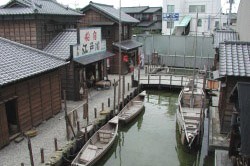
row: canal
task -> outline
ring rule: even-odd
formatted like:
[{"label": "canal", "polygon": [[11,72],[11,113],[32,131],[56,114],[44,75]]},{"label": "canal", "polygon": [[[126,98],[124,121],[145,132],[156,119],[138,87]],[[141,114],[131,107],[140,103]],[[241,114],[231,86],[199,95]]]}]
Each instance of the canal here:
[{"label": "canal", "polygon": [[178,93],[173,93],[161,91],[147,91],[147,96],[145,100],[145,109],[134,121],[127,125],[120,125],[119,130],[118,137],[112,148],[96,165],[105,166],[167,166],[165,165],[174,166],[184,166],[213,165],[213,157],[209,157],[203,154],[202,150],[191,150],[182,146],[180,142],[180,136],[176,127],[176,122],[175,115],[178,108],[177,97],[178,99]]}]

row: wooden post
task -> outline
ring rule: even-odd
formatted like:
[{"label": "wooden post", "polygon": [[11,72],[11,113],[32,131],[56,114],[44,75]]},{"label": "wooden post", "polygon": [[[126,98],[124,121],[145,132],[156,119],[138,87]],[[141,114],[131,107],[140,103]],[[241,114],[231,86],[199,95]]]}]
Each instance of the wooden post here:
[{"label": "wooden post", "polygon": [[110,98],[108,98],[108,107],[110,107]]},{"label": "wooden post", "polygon": [[148,86],[150,82],[150,75],[148,75]]},{"label": "wooden post", "polygon": [[97,117],[97,108],[94,108],[94,113],[96,119]]},{"label": "wooden post", "polygon": [[29,151],[30,159],[31,166],[34,166],[34,163],[33,156],[31,143],[29,135],[27,138],[28,138],[28,147]]},{"label": "wooden post", "polygon": [[115,114],[116,100],[116,87],[117,85],[114,78],[114,100],[113,105],[114,103],[113,107],[114,113]]},{"label": "wooden post", "polygon": [[87,127],[85,127],[85,142],[89,141],[88,140],[88,138]]},{"label": "wooden post", "polygon": [[44,163],[44,149],[42,148],[40,148],[41,158],[41,163]]},{"label": "wooden post", "polygon": [[124,103],[125,89],[125,75],[123,75],[123,81],[122,94],[122,109],[124,107]]},{"label": "wooden post", "polygon": [[24,163],[21,163],[21,166],[24,166]]},{"label": "wooden post", "polygon": [[80,129],[80,123],[81,122],[77,121],[77,130],[79,133]]},{"label": "wooden post", "polygon": [[104,103],[102,103],[102,111],[104,111]]},{"label": "wooden post", "polygon": [[172,86],[172,73],[170,76],[170,86]]},{"label": "wooden post", "polygon": [[56,152],[58,150],[57,139],[58,138],[54,138],[54,142],[55,150]]},{"label": "wooden post", "polygon": [[69,140],[70,135],[69,137],[70,134],[69,133],[68,126],[67,115],[68,117],[67,113],[67,109],[66,98],[66,92],[64,89],[64,106],[65,116],[65,120],[66,124],[65,122],[66,126],[66,135],[68,142]]},{"label": "wooden post", "polygon": [[181,86],[183,86],[183,76],[181,76]]},{"label": "wooden post", "polygon": [[131,84],[127,83],[128,92],[130,89],[130,85]]},{"label": "wooden post", "polygon": [[[87,108],[86,112],[87,116],[87,126],[89,123],[89,117],[88,108]],[[88,107],[88,105],[86,106]]]}]

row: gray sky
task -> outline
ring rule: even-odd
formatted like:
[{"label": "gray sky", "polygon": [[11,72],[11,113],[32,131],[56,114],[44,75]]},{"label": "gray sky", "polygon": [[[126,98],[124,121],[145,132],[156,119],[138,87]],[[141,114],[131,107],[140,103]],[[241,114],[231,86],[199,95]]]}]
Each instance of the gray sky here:
[{"label": "gray sky", "polygon": [[[163,0],[120,0],[122,1],[121,5],[122,7],[137,6],[149,6],[153,7],[158,6],[162,6]],[[58,2],[71,7],[72,8],[79,7],[77,8],[82,8],[87,5],[89,4],[89,0],[57,0]],[[119,0],[92,0],[93,2],[106,4],[110,5],[114,5],[115,9],[119,7]],[[221,0],[222,2],[223,11],[226,12],[227,8],[228,10],[229,8],[228,0]],[[236,12],[238,7],[239,1],[241,0],[235,0],[235,4],[233,6],[233,12]],[[3,5],[10,1],[11,0],[0,0],[0,5]]]}]

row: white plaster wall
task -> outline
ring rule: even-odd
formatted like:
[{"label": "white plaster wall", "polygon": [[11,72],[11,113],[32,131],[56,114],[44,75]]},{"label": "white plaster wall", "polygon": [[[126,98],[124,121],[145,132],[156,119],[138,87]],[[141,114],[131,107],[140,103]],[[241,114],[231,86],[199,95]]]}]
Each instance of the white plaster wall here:
[{"label": "white plaster wall", "polygon": [[238,10],[237,21],[237,25],[236,29],[239,33],[240,39],[242,41],[250,41],[250,29],[249,31],[250,23],[250,17],[249,19],[250,13],[250,0],[241,0]]},{"label": "white plaster wall", "polygon": [[[192,19],[190,25],[190,35],[194,35],[195,34],[196,26],[196,13],[189,13],[189,5],[204,5],[206,6],[205,13],[199,13],[198,16],[199,19],[202,19],[202,27],[197,27],[197,34],[200,35],[204,33],[205,35],[209,35],[213,32],[215,25],[215,21],[219,21],[219,18],[218,20],[220,14],[221,4],[220,0],[163,0],[163,13],[167,13],[167,5],[175,5],[175,13],[180,13],[180,17],[179,21],[174,22],[174,25],[176,25],[181,21],[184,16],[189,15],[193,18]],[[167,29],[167,21],[163,20],[162,27],[162,33],[166,35],[170,35],[170,29]],[[210,16],[210,27],[208,27],[209,22],[208,20]],[[171,31],[173,32],[173,28]]]}]

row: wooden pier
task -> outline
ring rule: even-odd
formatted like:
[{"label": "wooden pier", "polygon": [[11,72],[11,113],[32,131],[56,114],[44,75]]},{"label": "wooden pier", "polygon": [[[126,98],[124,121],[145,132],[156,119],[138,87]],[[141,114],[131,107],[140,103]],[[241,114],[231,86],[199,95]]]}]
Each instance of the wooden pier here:
[{"label": "wooden pier", "polygon": [[[167,70],[166,74],[165,72],[160,72],[153,74],[147,71],[148,69],[149,68],[145,68],[144,73],[143,71],[139,72],[141,73],[139,83],[140,85],[141,83],[142,87],[152,87],[154,86],[172,88],[181,88],[188,85],[193,78],[194,77],[190,75],[191,71],[191,69],[175,68],[171,68],[169,69],[165,67],[162,68]],[[195,79],[195,85],[197,85],[197,87],[203,87],[204,80],[203,76],[200,75],[202,74],[195,74],[197,75]],[[150,71],[153,71],[159,69],[159,67],[152,67],[148,70]],[[198,73],[198,69],[194,72]]]}]

